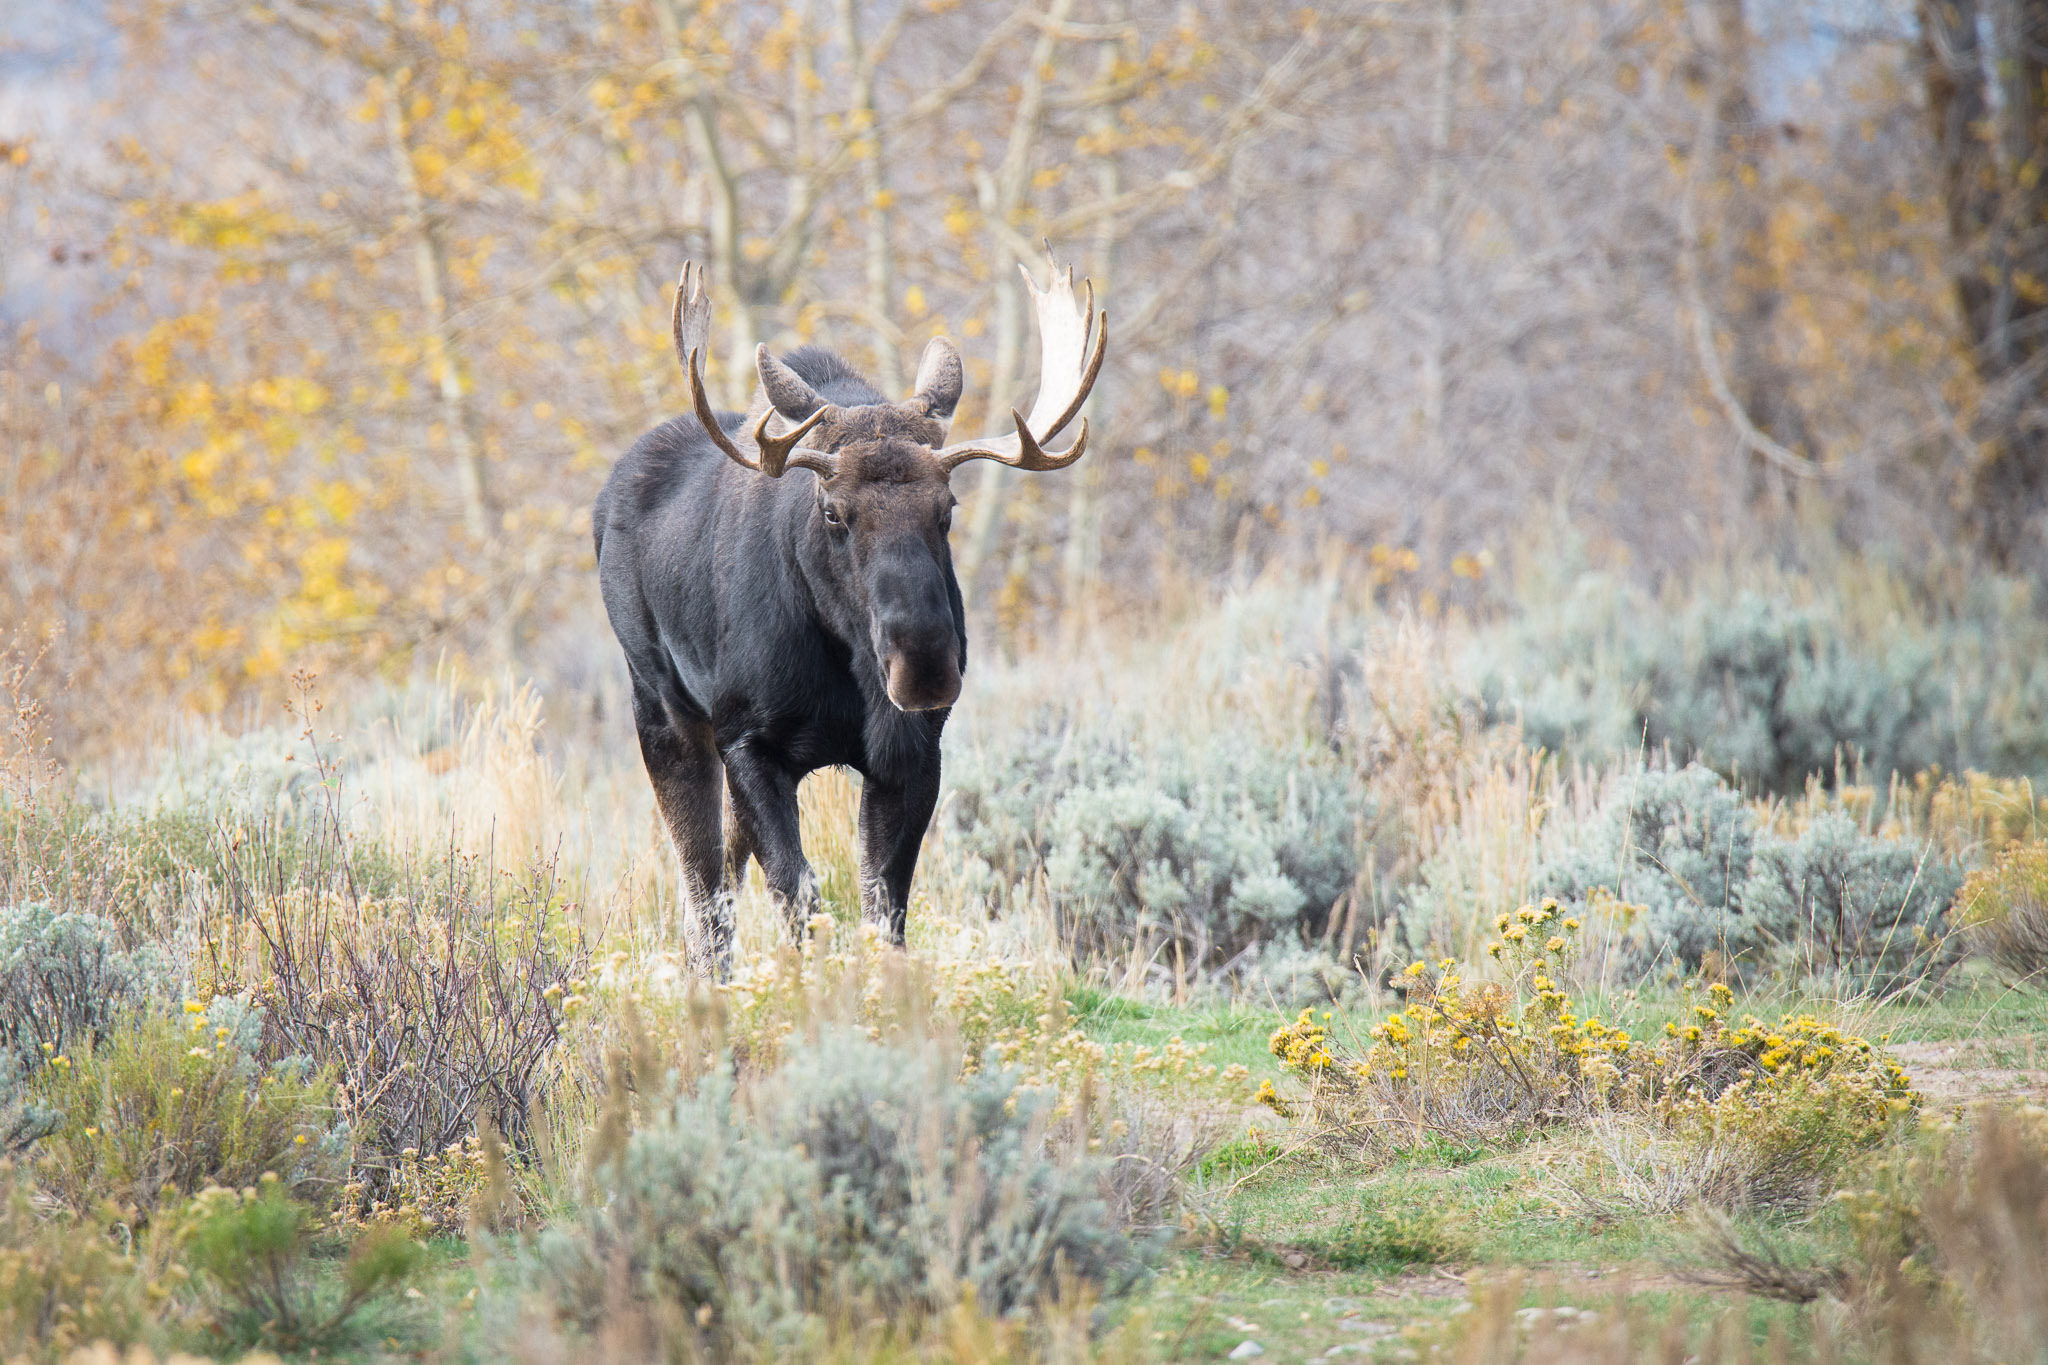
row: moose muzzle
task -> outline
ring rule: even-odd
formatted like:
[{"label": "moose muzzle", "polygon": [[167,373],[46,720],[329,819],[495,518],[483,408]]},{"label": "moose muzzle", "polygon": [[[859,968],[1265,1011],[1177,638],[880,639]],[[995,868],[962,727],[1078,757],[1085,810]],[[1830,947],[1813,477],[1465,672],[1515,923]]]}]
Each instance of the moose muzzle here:
[{"label": "moose muzzle", "polygon": [[961,689],[961,649],[941,566],[922,545],[898,543],[894,553],[881,557],[870,580],[872,642],[882,671],[888,698],[901,711],[919,711],[948,707],[956,701]]},{"label": "moose muzzle", "polygon": [[956,649],[948,628],[943,643],[919,648],[884,648],[881,655],[887,694],[892,704],[902,711],[930,710],[951,706],[960,695],[962,678]]}]

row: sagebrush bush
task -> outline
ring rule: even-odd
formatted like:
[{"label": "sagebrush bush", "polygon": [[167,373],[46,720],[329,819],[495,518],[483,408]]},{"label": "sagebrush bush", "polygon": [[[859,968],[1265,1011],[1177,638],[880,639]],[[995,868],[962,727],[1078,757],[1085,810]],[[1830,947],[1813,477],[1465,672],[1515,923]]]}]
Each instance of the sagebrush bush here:
[{"label": "sagebrush bush", "polygon": [[1874,564],[1862,564],[1857,575],[1837,583],[1802,578],[1735,589],[1706,582],[1662,601],[1598,575],[1584,575],[1554,602],[1538,602],[1479,638],[1467,669],[1495,718],[1517,720],[1530,743],[1588,758],[1666,747],[1680,761],[1696,758],[1752,787],[1792,796],[1812,777],[1860,767],[1876,779],[1934,768],[2048,775],[2048,682],[2035,664],[2047,642],[2024,584],[1986,578],[1958,601],[1915,614],[1897,610],[1913,594]]},{"label": "sagebrush bush", "polygon": [[1921,843],[1870,836],[1847,814],[1829,810],[1810,820],[1792,839],[1760,839],[1740,899],[1745,913],[1776,938],[1796,974],[1849,992],[1890,992],[1939,974],[1955,961],[1961,944],[1950,942],[1950,911],[1963,880],[1962,871]]},{"label": "sagebrush bush", "polygon": [[1134,945],[1176,945],[1190,967],[1224,968],[1250,946],[1319,930],[1336,900],[1352,885],[1359,804],[1343,766],[1327,746],[1277,744],[1248,730],[1145,741],[1090,713],[1047,706],[1027,722],[955,751],[949,759],[948,842],[988,867],[999,900],[1041,884],[1067,922],[1076,952],[1126,955]]},{"label": "sagebrush bush", "polygon": [[738,1081],[730,1071],[711,1073],[630,1138],[592,1174],[606,1198],[545,1238],[541,1257],[561,1311],[590,1328],[625,1302],[686,1337],[677,1347],[715,1358],[778,1359],[817,1350],[832,1326],[913,1322],[951,1308],[969,1291],[981,1310],[1003,1315],[1076,1288],[1115,1289],[1139,1266],[1139,1247],[1105,1215],[1092,1159],[1048,1156],[1045,1139],[1055,1095],[1018,1086],[1015,1075],[997,1068],[960,1078],[950,1048],[881,1045],[857,1030],[830,1026],[814,1040],[789,1046],[776,1069]]},{"label": "sagebrush bush", "polygon": [[142,1335],[148,1320],[143,1278],[132,1255],[111,1237],[104,1226],[48,1213],[35,1207],[31,1182],[16,1163],[0,1160],[0,1359],[11,1361],[63,1361],[73,1350],[101,1340],[125,1345]]},{"label": "sagebrush bush", "polygon": [[208,1328],[218,1343],[318,1353],[348,1345],[357,1314],[380,1296],[402,1288],[424,1263],[425,1251],[399,1224],[385,1223],[358,1231],[336,1276],[329,1279],[312,1255],[316,1220],[313,1209],[287,1195],[279,1178],[267,1174],[256,1186],[239,1191],[216,1187],[201,1192],[179,1215],[178,1226],[169,1236],[180,1265],[191,1271],[203,1295]]},{"label": "sagebrush bush", "polygon": [[189,1001],[181,1017],[153,1009],[128,1017],[111,1029],[96,1049],[47,1056],[31,1082],[35,1098],[63,1116],[61,1124],[32,1150],[32,1167],[42,1189],[77,1214],[96,1213],[110,1203],[132,1222],[146,1219],[167,1199],[195,1194],[210,1185],[247,1186],[267,1173],[280,1177],[289,1193],[330,1204],[340,1196],[352,1156],[349,1130],[337,1115],[331,1071],[317,1070],[303,1057],[264,1062],[262,1011],[230,996],[205,1005]]},{"label": "sagebrush bush", "polygon": [[[1694,763],[1683,768],[1628,768],[1609,777],[1592,809],[1562,813],[1545,827],[1528,883],[1532,896],[1556,900],[1575,916],[1613,928],[1636,974],[1671,966],[1690,973],[1708,964],[1749,978],[1774,969],[1850,991],[1898,989],[1943,973],[1958,958],[1949,916],[1962,876],[1955,862],[1894,826],[1873,833],[1841,804],[1813,797],[1795,819],[1767,820],[1711,769]],[[1436,904],[1427,882],[1412,892],[1400,926],[1408,950],[1424,957],[1455,950],[1456,908]]]},{"label": "sagebrush bush", "polygon": [[2021,981],[2038,981],[2048,970],[2048,843],[2025,843],[2012,846],[1989,867],[1976,870],[1966,880],[1957,902],[1969,940],[2002,969]]},{"label": "sagebrush bush", "polygon": [[58,1115],[30,1101],[26,1083],[51,1056],[90,1053],[119,1017],[174,992],[177,986],[171,958],[152,943],[125,949],[118,925],[90,912],[59,911],[45,901],[0,905],[0,1154],[22,1148],[55,1125]]},{"label": "sagebrush bush", "polygon": [[1752,959],[1768,944],[1772,926],[1748,911],[1741,893],[1758,845],[1757,818],[1741,795],[1705,766],[1689,765],[1681,769],[1643,768],[1615,783],[1607,810],[1576,838],[1567,837],[1531,878],[1531,895],[1554,898],[1583,914],[1601,891],[1643,911],[1638,929],[1651,959],[1669,958],[1696,969],[1710,951],[1726,959]]}]

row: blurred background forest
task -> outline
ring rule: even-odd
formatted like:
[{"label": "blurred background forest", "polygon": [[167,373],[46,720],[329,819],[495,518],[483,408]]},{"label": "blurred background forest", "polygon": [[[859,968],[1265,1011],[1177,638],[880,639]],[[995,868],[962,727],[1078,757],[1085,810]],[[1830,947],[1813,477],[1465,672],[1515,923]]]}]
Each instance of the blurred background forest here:
[{"label": "blurred background forest", "polygon": [[[955,551],[986,659],[1257,577],[1340,579],[1355,598],[1425,618],[1527,623],[1532,593],[1567,605],[1589,575],[1607,585],[1607,625],[1540,626],[1517,668],[1541,676],[1662,616],[1674,584],[1827,574],[1882,585],[1865,642],[1882,657],[1903,611],[1954,668],[1939,621],[1968,618],[1999,639],[2024,693],[2048,497],[2048,187],[2040,180],[2048,10],[2043,0],[1363,0],[1287,6],[1236,0],[13,0],[0,18],[0,611],[31,658],[60,753],[89,754],[166,709],[217,716],[275,702],[291,669],[398,678],[448,660],[538,678],[553,697],[599,696],[617,668],[595,591],[586,510],[612,459],[686,397],[666,335],[671,282],[685,257],[708,263],[717,312],[711,383],[741,406],[754,342],[827,341],[898,391],[927,336],[953,335],[970,367],[959,432],[985,427],[1031,387],[1034,346],[1016,272],[1052,242],[1095,281],[1115,329],[1089,458],[1070,475],[1028,477],[989,464],[963,474]],[[2033,768],[1953,746],[1898,757]]]}]

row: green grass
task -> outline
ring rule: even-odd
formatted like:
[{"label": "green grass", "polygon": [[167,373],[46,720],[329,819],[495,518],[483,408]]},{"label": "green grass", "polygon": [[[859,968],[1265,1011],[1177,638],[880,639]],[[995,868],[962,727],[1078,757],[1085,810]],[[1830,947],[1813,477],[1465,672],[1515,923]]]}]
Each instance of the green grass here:
[{"label": "green grass", "polygon": [[1272,1010],[1238,1004],[1192,1008],[1154,1005],[1104,993],[1090,986],[1070,986],[1065,996],[1074,1021],[1096,1041],[1106,1044],[1125,1043],[1160,1045],[1177,1036],[1187,1043],[1207,1046],[1207,1059],[1220,1066],[1244,1064],[1257,1076],[1278,1079],[1281,1071],[1268,1050],[1268,1038],[1289,1017]]},{"label": "green grass", "polygon": [[[1193,1173],[1197,1196],[1210,1221],[1207,1239],[1179,1250],[1117,1316],[1142,1318],[1155,1348],[1169,1360],[1221,1359],[1246,1339],[1259,1341],[1267,1359],[1312,1359],[1337,1346],[1368,1345],[1337,1359],[1397,1359],[1438,1339],[1471,1297],[1471,1284],[1519,1277],[1521,1306],[1633,1313],[1659,1322],[1676,1313],[1701,1324],[1733,1302],[1727,1294],[1687,1283],[1686,1275],[1706,1262],[1698,1225],[1688,1218],[1637,1214],[1599,1203],[1601,1171],[1582,1130],[1566,1127],[1499,1144],[1432,1138],[1394,1157],[1369,1161],[1342,1152],[1284,1151],[1273,1132],[1252,1132],[1213,1149]],[[2014,990],[1979,972],[1929,1000],[1841,1004],[1766,992],[1737,1007],[1765,1016],[1812,1007],[1843,1016],[1875,1039],[1961,1043],[1954,1065],[2017,1068],[2048,1061],[2048,992]],[[1100,1042],[1162,1042],[1173,1036],[1206,1044],[1218,1064],[1238,1062],[1285,1085],[1265,1040],[1290,1014],[1244,1007],[1178,1008],[1117,998],[1078,988],[1067,996],[1077,1022]],[[1843,1254],[1847,1233],[1833,1210],[1812,1215],[1738,1215],[1732,1224],[1746,1244],[1768,1246],[1792,1263],[1823,1264]],[[1810,1309],[1752,1297],[1741,1308],[1752,1339],[1761,1346],[1775,1334],[1797,1359],[1811,1335]],[[1690,1006],[1677,990],[1613,993],[1594,1009],[1644,1035]],[[1332,1025],[1362,1036],[1385,1010],[1360,1008]],[[1574,1182],[1590,1192],[1593,1204],[1571,1196]]]}]

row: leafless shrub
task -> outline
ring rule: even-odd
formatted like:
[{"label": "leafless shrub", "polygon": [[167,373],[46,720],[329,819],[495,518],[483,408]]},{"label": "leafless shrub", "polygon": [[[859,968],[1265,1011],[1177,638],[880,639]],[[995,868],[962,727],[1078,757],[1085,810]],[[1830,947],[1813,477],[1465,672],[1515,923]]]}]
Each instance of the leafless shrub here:
[{"label": "leafless shrub", "polygon": [[266,1009],[272,1042],[280,1053],[300,1053],[337,1070],[347,1111],[358,1125],[359,1151],[381,1160],[380,1180],[404,1152],[438,1152],[487,1124],[519,1151],[531,1151],[534,1111],[552,1080],[550,1064],[560,1036],[561,999],[586,956],[582,937],[557,892],[553,867],[544,864],[511,876],[451,852],[431,862],[407,862],[384,894],[373,894],[354,875],[341,835],[326,844],[319,867],[289,867],[259,842],[244,847],[204,936],[214,982],[251,984]]},{"label": "leafless shrub", "polygon": [[302,678],[298,712],[328,800],[310,841],[231,832],[220,896],[205,910],[204,958],[215,988],[250,987],[266,1009],[271,1046],[336,1069],[345,1108],[356,1126],[361,1175],[381,1190],[405,1153],[437,1153],[482,1129],[499,1134],[517,1152],[533,1152],[536,1110],[550,1089],[567,985],[582,969],[588,953],[575,906],[563,894],[552,862],[538,862],[510,872],[459,852],[395,855],[353,838],[342,819],[337,779],[325,761],[311,721],[319,708]]},{"label": "leafless shrub", "polygon": [[1748,1242],[1724,1214],[1703,1210],[1696,1215],[1693,1223],[1709,1259],[1708,1267],[1687,1272],[1686,1277],[1699,1284],[1800,1304],[1812,1303],[1824,1295],[1842,1298],[1853,1281],[1849,1271],[1838,1265],[1799,1265],[1786,1258],[1778,1249]]}]

